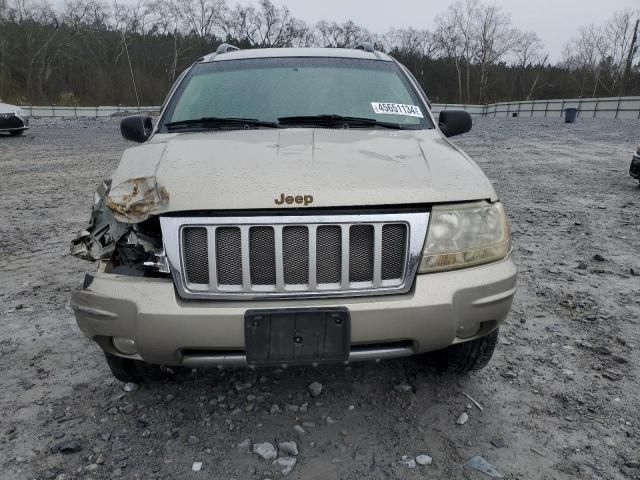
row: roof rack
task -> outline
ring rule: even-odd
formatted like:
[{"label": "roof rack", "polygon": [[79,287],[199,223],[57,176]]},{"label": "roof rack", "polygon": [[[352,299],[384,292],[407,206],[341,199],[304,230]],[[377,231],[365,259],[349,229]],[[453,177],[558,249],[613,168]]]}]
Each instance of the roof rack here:
[{"label": "roof rack", "polygon": [[369,42],[363,42],[359,44],[354,48],[356,49],[365,50],[363,51],[374,53],[375,51],[373,44]]},{"label": "roof rack", "polygon": [[216,54],[222,54],[227,53],[233,51],[237,51],[241,49],[235,46],[226,43],[222,43],[216,50]]}]

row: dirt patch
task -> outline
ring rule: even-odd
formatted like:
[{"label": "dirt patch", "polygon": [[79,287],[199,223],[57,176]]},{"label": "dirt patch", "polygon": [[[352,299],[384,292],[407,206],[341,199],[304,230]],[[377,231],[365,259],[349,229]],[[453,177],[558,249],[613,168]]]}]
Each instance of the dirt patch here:
[{"label": "dirt patch", "polygon": [[[514,249],[520,269],[519,288],[511,317],[503,329],[498,351],[489,367],[476,375],[458,378],[442,377],[424,371],[414,359],[337,367],[278,370],[200,370],[183,383],[146,386],[127,392],[111,375],[98,348],[80,334],[69,306],[69,291],[79,285],[90,264],[67,255],[70,240],[87,222],[95,185],[113,170],[126,144],[119,135],[117,121],[35,121],[24,137],[0,136],[0,212],[0,309],[2,332],[0,339],[0,409],[0,478],[238,478],[277,478],[282,468],[251,453],[247,443],[296,441],[299,454],[289,479],[490,478],[464,469],[461,465],[479,453],[507,478],[567,479],[572,478],[640,478],[639,370],[640,352],[640,188],[627,172],[638,137],[638,121],[581,121],[569,126],[556,119],[481,119],[458,143],[482,166],[504,201],[511,221]],[[433,464],[413,467],[401,457],[412,459],[421,453],[433,457]],[[315,380],[323,385],[321,394],[313,398],[307,388]],[[470,418],[463,426],[455,422],[465,410]],[[192,472],[193,462],[202,462],[201,472]],[[482,412],[462,392],[483,405]]]}]

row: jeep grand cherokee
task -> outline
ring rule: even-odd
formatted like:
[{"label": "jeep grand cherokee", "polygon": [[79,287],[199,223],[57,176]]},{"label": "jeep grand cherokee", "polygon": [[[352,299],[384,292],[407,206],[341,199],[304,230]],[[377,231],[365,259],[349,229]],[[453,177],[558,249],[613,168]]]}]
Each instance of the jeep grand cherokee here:
[{"label": "jeep grand cherokee", "polygon": [[447,139],[471,129],[471,117],[464,111],[443,111],[435,122],[425,93],[407,69],[391,57],[366,44],[357,49],[300,48],[240,50],[227,44],[197,61],[180,76],[168,95],[158,119],[136,115],[122,120],[122,136],[142,144],[125,151],[113,177],[99,184],[89,226],[72,242],[72,254],[98,263],[96,272],[86,275],[83,286],[72,294],[72,304],[80,329],[103,349],[114,376],[124,381],[142,381],[166,376],[166,366],[203,367],[231,365],[261,366],[345,362],[423,354],[424,360],[451,371],[464,372],[484,366],[493,354],[499,327],[507,316],[517,284],[505,211],[487,177],[463,151]]}]

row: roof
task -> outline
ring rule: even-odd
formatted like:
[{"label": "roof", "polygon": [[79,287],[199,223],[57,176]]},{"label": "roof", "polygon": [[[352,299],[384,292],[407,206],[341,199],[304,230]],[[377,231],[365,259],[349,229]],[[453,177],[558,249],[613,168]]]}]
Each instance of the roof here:
[{"label": "roof", "polygon": [[275,48],[253,49],[231,51],[221,54],[212,53],[203,57],[202,62],[234,60],[256,58],[293,57],[325,57],[362,59],[388,61],[392,61],[391,57],[381,52],[369,52],[359,49],[331,48],[308,48]]}]

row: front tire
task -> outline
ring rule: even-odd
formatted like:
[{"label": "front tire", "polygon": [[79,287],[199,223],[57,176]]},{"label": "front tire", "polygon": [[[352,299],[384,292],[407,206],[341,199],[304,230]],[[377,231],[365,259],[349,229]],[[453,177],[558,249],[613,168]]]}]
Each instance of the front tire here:
[{"label": "front tire", "polygon": [[24,132],[24,130],[11,130],[9,132],[11,136],[18,136],[23,134]]},{"label": "front tire", "polygon": [[105,357],[108,365],[114,377],[123,382],[128,383],[151,383],[162,382],[170,379],[169,373],[158,365],[150,364],[142,361],[120,357],[109,353],[105,352]]},{"label": "front tire", "polygon": [[457,374],[462,374],[480,370],[486,366],[490,361],[495,350],[499,333],[498,328],[489,334],[483,337],[465,342],[452,345],[448,348],[427,354],[426,359],[427,363],[442,373]]}]

